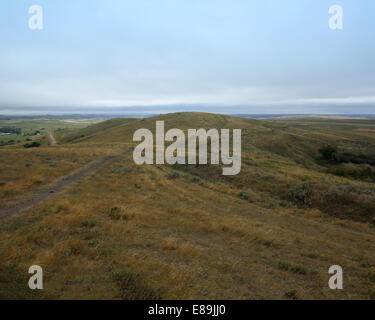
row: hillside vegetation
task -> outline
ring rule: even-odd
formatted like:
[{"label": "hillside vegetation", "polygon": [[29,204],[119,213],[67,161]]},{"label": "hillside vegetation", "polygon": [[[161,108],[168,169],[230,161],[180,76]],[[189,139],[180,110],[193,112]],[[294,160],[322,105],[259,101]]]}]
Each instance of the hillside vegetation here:
[{"label": "hillside vegetation", "polygon": [[[259,120],[203,113],[175,113],[144,119],[113,119],[78,130],[63,130],[55,133],[60,145],[52,148],[45,144],[39,148],[5,147],[1,148],[0,192],[3,208],[28,198],[30,189],[37,190],[95,160],[110,155],[119,155],[104,166],[36,205],[12,217],[0,221],[0,298],[44,298],[195,299],[375,299],[375,180],[374,176],[375,121],[362,119],[325,119],[315,118]],[[130,151],[134,148],[133,133],[140,128],[147,128],[154,132],[156,120],[165,120],[165,129],[216,128],[242,129],[242,172],[235,176],[222,176],[221,165],[135,165]],[[45,273],[45,290],[33,293],[27,289],[27,270],[32,263],[42,266]],[[333,291],[328,288],[328,267],[337,264],[344,269],[344,290]]]}]

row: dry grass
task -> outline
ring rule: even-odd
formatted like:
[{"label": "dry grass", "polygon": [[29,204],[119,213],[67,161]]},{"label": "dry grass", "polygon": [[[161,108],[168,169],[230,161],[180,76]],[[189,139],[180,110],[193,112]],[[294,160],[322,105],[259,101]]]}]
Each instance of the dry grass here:
[{"label": "dry grass", "polygon": [[[239,176],[228,179],[216,174],[216,169],[211,167],[185,168],[162,166],[134,166],[131,154],[119,158],[59,194],[53,196],[31,209],[0,223],[0,279],[17,279],[17,290],[7,285],[7,292],[0,290],[0,297],[96,299],[152,299],[156,298],[171,299],[368,299],[373,297],[375,272],[375,230],[369,223],[334,217],[318,207],[299,207],[284,197],[292,186],[303,181],[320,181],[325,178],[336,184],[349,183],[362,188],[370,188],[371,184],[327,175],[308,166],[300,165],[289,158],[253,147],[244,153],[243,170]],[[45,273],[45,291],[32,293],[21,285],[30,264],[41,264]],[[331,291],[328,287],[328,268],[335,263],[344,268],[344,291]],[[108,151],[106,143],[115,143],[120,133],[109,133],[116,128],[111,126],[100,138],[88,135],[82,143],[82,149],[100,154],[89,146],[100,140]],[[248,133],[268,132],[259,122],[247,121]],[[222,116],[193,119],[196,123],[211,121],[220,123]],[[171,180],[167,176],[176,169],[180,174],[178,178]],[[228,127],[238,125],[237,120],[229,118]],[[129,140],[124,139],[116,148],[122,148]],[[74,143],[74,150],[79,147],[81,143]]]}]

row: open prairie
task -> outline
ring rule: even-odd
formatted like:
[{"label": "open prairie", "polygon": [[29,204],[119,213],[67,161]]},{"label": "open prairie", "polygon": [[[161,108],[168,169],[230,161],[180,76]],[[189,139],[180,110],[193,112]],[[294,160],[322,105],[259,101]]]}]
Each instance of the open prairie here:
[{"label": "open prairie", "polygon": [[[141,119],[119,118],[90,125],[72,122],[54,124],[41,122],[36,126],[23,121],[23,128],[46,129],[32,139],[41,145],[29,148],[24,146],[25,141],[0,147],[0,298],[43,299],[364,299],[375,299],[375,120],[368,119],[299,117],[260,120],[204,113],[174,113]],[[146,128],[154,132],[156,120],[164,120],[166,128],[197,129],[242,129],[242,169],[237,176],[223,176],[220,165],[136,165],[133,160],[133,134],[137,129]],[[30,291],[27,286],[30,265],[40,265],[44,272],[44,291]],[[328,268],[333,265],[341,265],[344,273],[344,290],[330,290]],[[58,145],[50,146],[49,131],[54,135]]]}]

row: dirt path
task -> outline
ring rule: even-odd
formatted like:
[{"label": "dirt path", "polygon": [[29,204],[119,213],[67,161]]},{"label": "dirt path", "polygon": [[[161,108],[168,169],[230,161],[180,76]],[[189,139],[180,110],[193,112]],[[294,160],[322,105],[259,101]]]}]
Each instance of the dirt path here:
[{"label": "dirt path", "polygon": [[53,135],[52,131],[49,131],[50,145],[51,146],[56,146],[57,144],[57,143]]},{"label": "dirt path", "polygon": [[121,156],[128,154],[131,150],[130,149],[126,151],[119,154],[105,157],[86,166],[77,172],[62,178],[59,178],[57,182],[51,184],[50,188],[40,191],[31,193],[32,199],[22,201],[13,207],[7,208],[0,210],[0,220],[7,218],[11,216],[24,210],[28,209],[41,202],[47,198],[60,192],[66,187],[70,185],[78,180],[83,177],[95,171],[104,166],[109,162]]}]

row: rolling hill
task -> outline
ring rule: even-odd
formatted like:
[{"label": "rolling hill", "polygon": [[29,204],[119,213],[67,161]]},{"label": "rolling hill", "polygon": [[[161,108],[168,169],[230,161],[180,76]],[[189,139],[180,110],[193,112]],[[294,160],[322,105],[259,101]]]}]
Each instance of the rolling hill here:
[{"label": "rolling hill", "polygon": [[[112,119],[81,129],[55,132],[59,145],[52,149],[45,145],[32,151],[16,147],[2,149],[0,154],[12,173],[0,171],[1,189],[5,207],[26,198],[28,189],[48,187],[49,183],[104,157],[113,156],[110,161],[32,207],[0,222],[0,298],[19,297],[36,299],[48,298],[193,299],[375,299],[375,202],[374,173],[375,121],[364,119],[329,119],[313,118],[260,120],[204,113],[175,113],[142,119]],[[131,153],[136,143],[132,141],[133,133],[140,128],[146,128],[154,132],[156,120],[164,120],[166,129],[225,128],[242,130],[242,169],[238,176],[223,176],[219,165],[135,165]],[[32,263],[42,266],[45,273],[45,291],[34,293],[23,287],[28,268]],[[329,290],[328,284],[330,265],[341,265],[344,271],[344,290]],[[27,155],[35,171],[25,169],[22,156]],[[40,168],[40,185],[30,178]],[[321,150],[328,146],[334,149],[326,158]],[[47,168],[51,175],[44,175]]]}]

